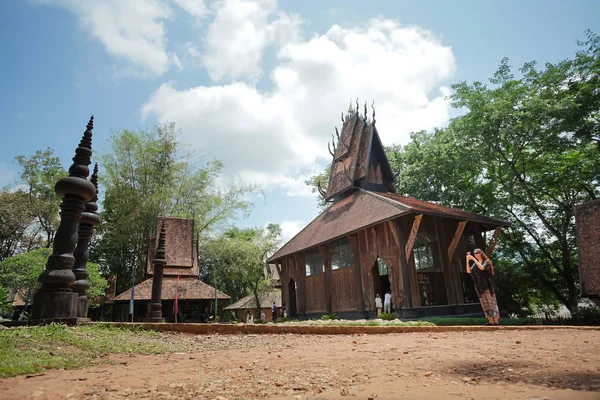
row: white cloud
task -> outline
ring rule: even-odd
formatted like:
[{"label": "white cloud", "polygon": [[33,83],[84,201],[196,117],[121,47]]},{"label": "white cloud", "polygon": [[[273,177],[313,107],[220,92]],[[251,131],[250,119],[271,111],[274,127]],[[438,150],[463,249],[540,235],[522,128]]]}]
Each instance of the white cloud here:
[{"label": "white cloud", "polygon": [[43,4],[53,4],[63,6],[77,15],[82,31],[88,33],[101,42],[108,53],[120,59],[127,61],[133,67],[127,72],[143,75],[161,75],[167,71],[173,59],[169,55],[165,49],[166,31],[163,21],[172,17],[172,11],[163,1],[155,0],[37,0]]},{"label": "white cloud", "polygon": [[0,188],[7,186],[12,188],[16,182],[18,177],[17,175],[17,171],[12,168],[6,163],[0,161]]},{"label": "white cloud", "polygon": [[198,20],[205,16],[208,12],[204,0],[171,0],[175,3],[181,8],[194,17]]},{"label": "white cloud", "polygon": [[255,81],[260,77],[262,70],[260,65],[264,51],[268,46],[273,45],[281,46],[299,39],[300,18],[296,15],[289,15],[279,10],[276,0],[217,0],[212,7],[216,16],[209,26],[204,48],[203,63],[213,81],[222,81],[228,78],[232,80],[245,79]]},{"label": "white cloud", "polygon": [[[308,188],[301,189],[305,177],[323,168],[330,159],[326,144],[335,126],[340,126],[340,111],[346,110],[351,96],[361,95],[361,112],[365,99],[376,100],[377,125],[384,144],[405,143],[409,140],[409,132],[445,125],[449,118],[450,103],[444,98],[448,91],[442,84],[454,74],[455,62],[452,50],[443,44],[430,32],[414,26],[403,26],[393,20],[375,19],[362,26],[349,28],[333,25],[327,33],[302,41],[292,38],[286,43],[282,42],[275,66],[269,76],[273,84],[271,91],[260,91],[250,84],[238,82],[219,86],[200,86],[179,90],[172,84],[163,84],[142,107],[143,116],[176,122],[183,131],[182,140],[225,163],[225,173],[231,176],[241,176],[243,180],[284,188],[288,195],[305,195]],[[220,77],[256,73],[256,68],[236,69],[236,64],[243,64],[242,59],[235,58],[237,46],[253,39],[233,35],[219,45],[229,49],[221,59]],[[243,32],[255,32],[254,14],[238,11],[236,15],[249,15],[251,29]],[[253,62],[259,63],[260,57],[249,56]]]},{"label": "white cloud", "polygon": [[286,243],[297,234],[300,230],[304,228],[305,224],[301,221],[295,220],[289,221],[283,221],[280,225],[282,233],[283,242]]}]

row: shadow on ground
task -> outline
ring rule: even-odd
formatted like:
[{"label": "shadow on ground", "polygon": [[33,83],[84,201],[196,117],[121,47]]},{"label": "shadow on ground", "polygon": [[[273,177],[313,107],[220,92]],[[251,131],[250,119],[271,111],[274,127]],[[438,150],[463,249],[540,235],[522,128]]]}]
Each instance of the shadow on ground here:
[{"label": "shadow on ground", "polygon": [[520,382],[528,384],[544,386],[561,389],[567,389],[589,391],[600,391],[600,372],[596,371],[572,371],[566,370],[562,372],[550,371],[542,365],[534,363],[527,363],[517,360],[504,360],[502,361],[495,360],[487,362],[461,362],[453,364],[449,372],[457,377],[464,382],[483,383],[507,383],[514,384]]}]

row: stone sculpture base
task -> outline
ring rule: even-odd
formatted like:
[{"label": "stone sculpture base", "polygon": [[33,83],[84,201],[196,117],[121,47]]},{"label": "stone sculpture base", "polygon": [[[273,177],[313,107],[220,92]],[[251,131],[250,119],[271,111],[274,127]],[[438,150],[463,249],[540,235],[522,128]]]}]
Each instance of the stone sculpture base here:
[{"label": "stone sculpture base", "polygon": [[142,320],[145,322],[160,323],[164,322],[164,318],[162,316],[162,304],[160,303],[152,303],[148,305],[147,317],[146,317]]},{"label": "stone sculpture base", "polygon": [[89,300],[87,296],[80,296],[78,297],[77,308],[77,316],[78,318],[87,319],[88,309],[88,304]]},{"label": "stone sculpture base", "polygon": [[78,298],[78,294],[74,292],[37,292],[33,298],[33,307],[31,320],[63,319],[77,318]]}]

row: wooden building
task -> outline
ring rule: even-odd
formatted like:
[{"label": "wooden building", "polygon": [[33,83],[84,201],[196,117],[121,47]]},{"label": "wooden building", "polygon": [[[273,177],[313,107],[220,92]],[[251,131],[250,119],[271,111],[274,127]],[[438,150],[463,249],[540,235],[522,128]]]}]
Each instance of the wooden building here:
[{"label": "wooden building", "polygon": [[[394,194],[394,178],[375,125],[375,121],[351,109],[347,116],[342,116],[343,126],[330,152],[333,158],[327,191],[319,188],[322,195],[331,205],[267,260],[279,266],[282,286],[282,301],[290,316],[302,318],[316,317],[332,312],[343,318],[366,318],[375,316],[375,295],[391,291],[393,309],[403,318],[432,315],[461,314],[481,311],[471,278],[465,273],[465,254],[477,247],[492,252],[501,229],[507,223],[480,215]],[[481,233],[493,231],[487,245]]]},{"label": "wooden building", "polygon": [[[231,305],[224,308],[224,310],[233,312],[238,322],[246,323],[248,312],[252,313],[254,320],[260,319],[260,313],[257,311],[255,295],[251,294],[244,297]],[[265,315],[265,322],[273,321],[272,310],[272,305],[274,301],[277,308],[276,315],[277,319],[282,317],[282,302],[281,289],[275,287],[272,292],[261,293],[259,296],[261,310]]]},{"label": "wooden building", "polygon": [[[174,301],[177,292],[179,313],[177,322],[205,322],[212,311],[215,295],[219,301],[231,299],[228,295],[203,282],[198,279],[199,271],[198,265],[197,248],[194,238],[194,231],[193,220],[180,218],[168,218],[158,217],[156,236],[149,237],[147,264],[147,272],[148,278],[134,287],[134,319],[140,322],[146,315],[147,307],[151,299],[152,285],[154,270],[154,260],[157,244],[158,233],[163,219],[165,220],[166,239],[166,256],[167,264],[163,269],[163,278],[161,294],[162,300],[162,312],[166,322],[171,322],[175,321],[174,308]],[[114,308],[112,319],[118,321],[129,320],[129,303],[131,296],[131,288],[113,298]]]}]

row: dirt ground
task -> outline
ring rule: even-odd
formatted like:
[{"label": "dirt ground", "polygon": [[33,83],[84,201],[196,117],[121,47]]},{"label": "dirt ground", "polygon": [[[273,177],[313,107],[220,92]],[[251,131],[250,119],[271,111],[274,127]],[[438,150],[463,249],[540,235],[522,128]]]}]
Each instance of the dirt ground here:
[{"label": "dirt ground", "polygon": [[20,377],[0,380],[0,399],[36,398],[41,399],[121,399],[125,398],[146,399],[339,399],[600,399],[600,332],[577,330],[545,330],[541,331],[504,331],[394,334],[380,335],[205,335],[169,334],[167,339],[194,341],[205,348],[194,352],[141,356],[111,356],[114,365],[101,365],[78,370],[49,370],[40,376]]}]

